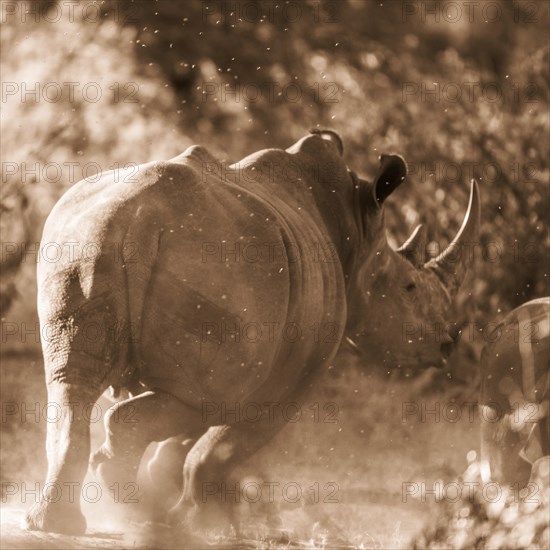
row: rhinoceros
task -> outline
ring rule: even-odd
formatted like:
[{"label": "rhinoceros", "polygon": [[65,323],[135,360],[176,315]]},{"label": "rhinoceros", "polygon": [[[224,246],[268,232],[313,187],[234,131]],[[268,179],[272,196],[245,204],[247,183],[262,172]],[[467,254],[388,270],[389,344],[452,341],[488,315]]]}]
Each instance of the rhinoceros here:
[{"label": "rhinoceros", "polygon": [[480,398],[482,475],[485,481],[491,480],[502,484],[522,486],[529,480],[532,465],[539,459],[550,454],[549,439],[550,431],[550,296],[522,304],[492,326],[486,337],[487,341],[481,354],[481,394]]},{"label": "rhinoceros", "polygon": [[[94,468],[105,482],[134,478],[144,450],[152,441],[163,441],[180,434],[196,442],[185,459],[183,492],[175,511],[184,516],[199,506],[202,484],[224,479],[238,463],[268,442],[285,424],[284,408],[290,403],[300,403],[318,375],[329,367],[343,341],[375,360],[404,367],[441,366],[452,339],[447,332],[427,338],[421,330],[403,337],[403,326],[446,326],[450,303],[472,262],[470,255],[457,253],[462,244],[476,242],[480,209],[478,185],[472,180],[468,210],[456,238],[440,255],[425,262],[426,229],[420,226],[397,252],[388,245],[384,222],[384,202],[406,178],[406,162],[398,155],[381,155],[379,169],[372,183],[360,178],[344,163],[342,139],[332,131],[314,130],[287,149],[262,149],[233,165],[223,164],[201,146],[193,146],[173,159],[140,165],[135,174],[108,172],[95,182],[82,181],[74,185],[55,206],[45,224],[41,249],[56,243],[56,260],[38,265],[38,302],[48,399],[61,405],[66,415],[47,425],[48,483],[63,489],[66,483],[81,483],[86,473],[90,451],[89,420],[81,409],[98,398],[110,386],[117,388],[139,385],[146,390],[113,406],[106,414],[106,441],[93,457]],[[42,498],[25,517],[27,528],[81,534],[87,526],[78,501],[64,491],[59,499]],[[235,415],[204,417],[205,406],[244,411],[252,405],[257,421],[251,423]]]}]

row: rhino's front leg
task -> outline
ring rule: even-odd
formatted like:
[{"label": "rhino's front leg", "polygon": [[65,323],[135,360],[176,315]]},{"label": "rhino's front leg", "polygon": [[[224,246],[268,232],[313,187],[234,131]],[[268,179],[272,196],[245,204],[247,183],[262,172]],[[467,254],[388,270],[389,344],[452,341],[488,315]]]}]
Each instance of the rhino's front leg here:
[{"label": "rhino's front leg", "polygon": [[114,483],[124,484],[135,482],[142,455],[149,444],[154,441],[163,441],[177,434],[195,430],[200,423],[200,413],[165,392],[155,391],[147,391],[139,395],[113,405],[107,412],[105,419],[106,438],[103,444],[91,459],[91,465],[95,473],[108,488]]}]

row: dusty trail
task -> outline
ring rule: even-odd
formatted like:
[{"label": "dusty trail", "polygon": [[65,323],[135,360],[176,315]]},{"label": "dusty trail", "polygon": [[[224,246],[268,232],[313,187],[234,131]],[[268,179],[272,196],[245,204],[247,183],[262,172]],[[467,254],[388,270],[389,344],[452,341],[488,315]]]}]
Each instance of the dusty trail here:
[{"label": "dusty trail", "polygon": [[[269,447],[263,449],[240,473],[261,483],[279,482],[275,500],[281,520],[277,531],[271,532],[261,507],[253,505],[243,512],[242,530],[247,539],[212,538],[207,541],[184,544],[181,536],[166,527],[146,530],[145,526],[114,524],[115,506],[110,495],[104,494],[97,504],[82,503],[89,526],[89,534],[83,538],[24,531],[18,528],[26,505],[20,494],[24,482],[30,490],[43,481],[46,469],[44,446],[46,422],[22,411],[47,402],[39,358],[14,357],[3,362],[1,400],[18,404],[17,414],[8,415],[0,431],[2,438],[2,482],[14,482],[19,491],[0,506],[2,549],[84,549],[111,548],[115,549],[238,548],[371,548],[396,550],[410,548],[409,542],[435,515],[433,498],[423,502],[409,498],[406,503],[401,500],[402,483],[406,481],[427,482],[429,488],[435,479],[451,479],[453,474],[464,470],[464,454],[477,440],[477,426],[467,421],[467,415],[458,423],[403,422],[402,403],[411,399],[405,396],[387,395],[387,386],[372,379],[343,381],[340,391],[357,388],[365,398],[353,400],[347,396],[318,398],[321,403],[336,401],[340,407],[337,423],[315,422],[304,415],[303,421],[289,426]],[[335,504],[321,504],[328,491],[320,491],[320,503],[304,506],[286,502],[279,489],[288,482],[298,484],[307,496],[312,485],[338,487]],[[92,448],[97,448],[103,440],[102,421],[92,424]],[[124,509],[125,493],[121,493],[117,510]],[[106,401],[99,401],[103,410],[111,404]],[[98,482],[90,474],[84,482]]]},{"label": "dusty trail", "polygon": [[[88,535],[78,537],[22,530],[19,525],[24,513],[24,508],[3,505],[0,509],[1,519],[1,550],[36,550],[40,549],[53,550],[80,549],[153,550],[184,548],[189,549],[208,548],[212,550],[234,548],[268,548],[272,549],[295,548],[342,548],[358,548],[360,543],[356,540],[345,540],[341,535],[333,540],[324,538],[321,525],[319,525],[319,535],[309,540],[302,540],[290,537],[284,532],[265,538],[260,537],[252,539],[223,537],[210,538],[202,543],[198,540],[185,543],[177,539],[174,533],[168,528],[157,527],[154,532],[144,526],[136,526],[105,528],[91,521]],[[400,550],[409,548],[409,541],[418,531],[431,514],[425,506],[405,504],[383,504],[367,503],[360,505],[361,515],[372,526],[368,533],[364,532],[352,534],[351,539],[360,536],[364,548]],[[340,504],[338,515],[347,512],[341,508],[350,508],[349,512],[358,513],[356,504]],[[296,512],[283,512],[283,521],[288,517]]]}]

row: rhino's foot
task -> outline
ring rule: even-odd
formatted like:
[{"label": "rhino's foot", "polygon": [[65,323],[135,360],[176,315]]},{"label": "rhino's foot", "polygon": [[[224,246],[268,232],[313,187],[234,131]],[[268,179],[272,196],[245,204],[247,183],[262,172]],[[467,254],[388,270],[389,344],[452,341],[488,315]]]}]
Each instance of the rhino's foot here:
[{"label": "rhino's foot", "polygon": [[233,530],[237,534],[239,530],[239,526],[234,513],[234,507],[228,503],[211,503],[199,505],[190,505],[179,503],[170,510],[167,515],[167,523],[173,526],[178,526],[190,532],[195,533],[203,531],[210,531],[229,532]]},{"label": "rhino's foot", "polygon": [[21,526],[23,529],[53,532],[69,535],[83,535],[86,531],[86,520],[79,508],[75,503],[50,503],[42,501],[36,504],[26,513]]},{"label": "rhino's foot", "polygon": [[162,489],[152,484],[149,479],[140,480],[140,492],[142,489],[142,498],[140,501],[142,510],[147,514],[149,520],[160,523],[165,523],[169,511],[173,505],[178,499],[178,493],[172,490],[163,492]]},{"label": "rhino's foot", "polygon": [[[176,505],[169,509],[166,515],[166,523],[172,526],[184,526],[188,523],[188,519],[191,515],[193,509],[199,507],[197,506],[187,505],[180,500]],[[196,509],[195,511],[192,513],[196,513]]]}]

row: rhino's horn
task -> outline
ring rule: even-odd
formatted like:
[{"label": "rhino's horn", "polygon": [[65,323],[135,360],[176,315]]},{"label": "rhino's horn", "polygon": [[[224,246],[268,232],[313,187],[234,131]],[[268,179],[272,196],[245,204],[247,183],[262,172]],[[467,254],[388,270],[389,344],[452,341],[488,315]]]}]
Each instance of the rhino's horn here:
[{"label": "rhino's horn", "polygon": [[451,296],[455,295],[469,268],[472,266],[474,258],[474,249],[478,239],[480,220],[480,202],[478,185],[476,181],[472,180],[471,185],[470,196],[468,208],[461,227],[453,241],[449,245],[441,254],[427,263],[426,267],[433,269],[442,281]]},{"label": "rhino's horn", "polygon": [[418,267],[424,264],[424,259],[427,242],[427,228],[421,224],[417,226],[409,237],[397,251],[401,255],[416,267]]}]

